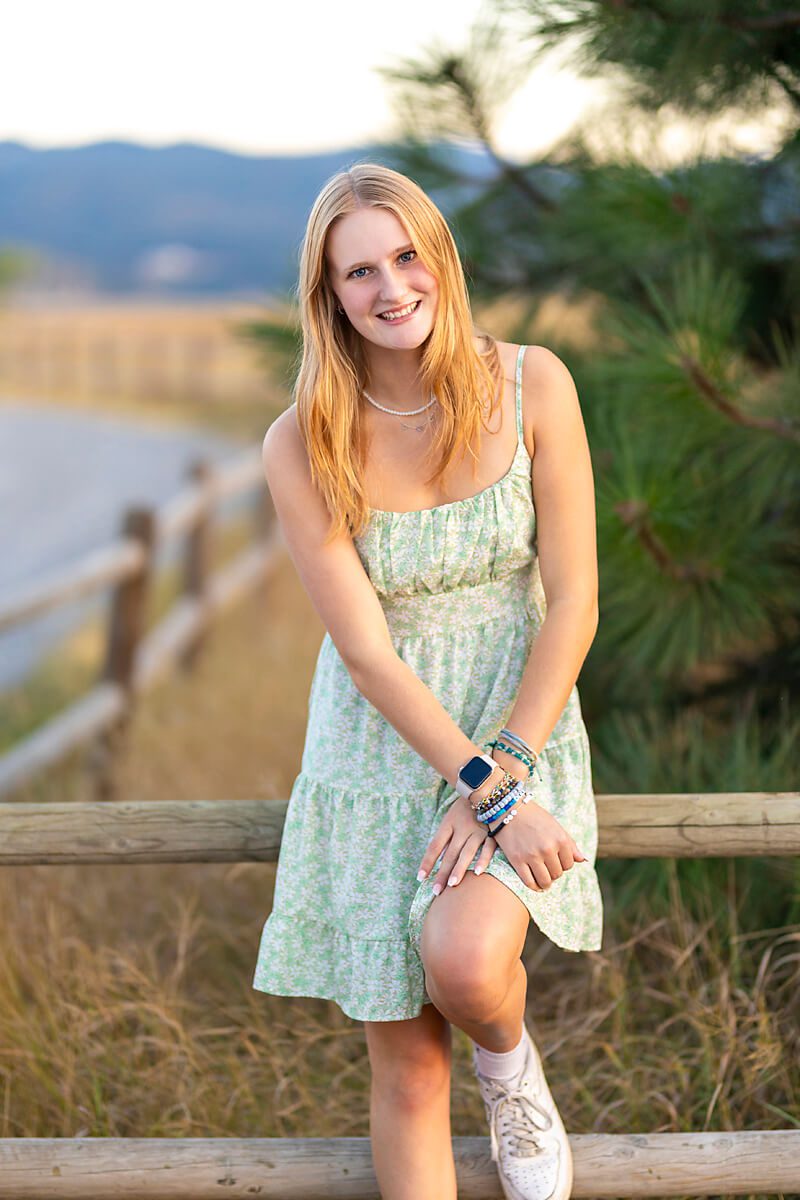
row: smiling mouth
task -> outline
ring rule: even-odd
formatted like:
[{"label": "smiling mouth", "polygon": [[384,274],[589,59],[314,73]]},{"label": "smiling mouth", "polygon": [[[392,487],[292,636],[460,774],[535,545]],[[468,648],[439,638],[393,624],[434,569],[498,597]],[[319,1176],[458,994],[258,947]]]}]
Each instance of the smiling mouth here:
[{"label": "smiling mouth", "polygon": [[398,310],[390,310],[386,313],[382,313],[378,314],[379,318],[384,320],[389,323],[395,320],[402,320],[416,312],[422,301],[420,299],[411,306],[405,306],[405,308]]}]

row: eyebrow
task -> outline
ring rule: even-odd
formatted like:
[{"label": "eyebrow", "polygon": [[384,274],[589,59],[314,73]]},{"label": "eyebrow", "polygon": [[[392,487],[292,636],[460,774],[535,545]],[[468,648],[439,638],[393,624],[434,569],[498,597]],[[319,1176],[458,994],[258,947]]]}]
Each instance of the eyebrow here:
[{"label": "eyebrow", "polygon": [[[409,249],[413,249],[413,245],[410,243],[406,243],[405,245],[398,248],[391,252],[392,256],[397,255]],[[346,274],[355,269],[357,269],[362,266],[366,266],[371,264],[364,262],[357,262],[346,268],[345,267],[344,273]]]}]

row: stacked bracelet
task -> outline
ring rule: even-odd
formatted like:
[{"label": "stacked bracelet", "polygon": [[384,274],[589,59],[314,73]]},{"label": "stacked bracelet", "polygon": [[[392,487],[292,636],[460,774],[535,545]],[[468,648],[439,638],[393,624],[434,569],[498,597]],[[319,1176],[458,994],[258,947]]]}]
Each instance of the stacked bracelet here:
[{"label": "stacked bracelet", "polygon": [[[483,800],[476,805],[471,803],[477,819],[487,827],[489,836],[493,836],[515,816],[519,801],[527,804],[530,799],[527,787],[528,780],[519,780],[508,771],[504,771],[502,779]],[[520,737],[504,726],[497,737],[484,743],[482,748],[491,752],[497,748],[516,757],[528,767],[529,778],[535,768],[541,779],[538,767],[538,754]]]},{"label": "stacked bracelet", "polygon": [[487,823],[513,806],[522,795],[525,790],[524,781],[518,780],[507,772],[507,785],[497,800],[487,796],[475,809],[476,818],[481,821]]}]

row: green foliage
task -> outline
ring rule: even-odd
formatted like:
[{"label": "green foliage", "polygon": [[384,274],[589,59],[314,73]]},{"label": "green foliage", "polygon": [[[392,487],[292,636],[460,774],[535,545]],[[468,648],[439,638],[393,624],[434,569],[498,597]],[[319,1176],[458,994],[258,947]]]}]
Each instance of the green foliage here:
[{"label": "green foliage", "polygon": [[796,11],[779,0],[762,0],[757,6],[742,0],[708,0],[701,5],[689,0],[626,0],[611,5],[600,0],[499,0],[495,7],[501,13],[521,15],[527,36],[534,44],[531,54],[537,59],[554,48],[570,47],[573,67],[589,76],[612,69],[621,86],[627,86],[628,99],[655,111],[668,102],[690,114],[712,113],[735,104],[751,109],[768,104],[778,89],[800,108],[800,49]]}]

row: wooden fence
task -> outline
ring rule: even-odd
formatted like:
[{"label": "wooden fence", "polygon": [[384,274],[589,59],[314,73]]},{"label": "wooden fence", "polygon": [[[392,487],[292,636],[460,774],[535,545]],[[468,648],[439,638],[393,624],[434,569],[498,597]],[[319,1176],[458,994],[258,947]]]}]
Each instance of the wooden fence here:
[{"label": "wooden fence", "polygon": [[[123,726],[136,696],[178,663],[191,664],[211,619],[227,604],[260,581],[285,551],[277,529],[262,518],[256,543],[212,575],[208,566],[213,507],[222,496],[264,488],[259,452],[249,453],[219,470],[197,463],[190,487],[161,510],[135,509],[125,515],[121,539],[0,603],[0,631],[106,585],[114,587],[102,677],[89,693],[0,758],[0,794],[8,792],[75,748],[108,737]],[[0,1138],[0,1200],[104,1200],[125,1196],[141,1200],[209,1200],[221,1196],[257,1196],[264,1200],[378,1200],[369,1138],[168,1139],[164,1138]],[[0,867],[38,864],[276,862],[288,801],[112,801],[109,770],[99,772],[102,799],[92,802],[0,802]],[[800,1128],[761,1131],[569,1135],[574,1158],[574,1198],[615,1198],[778,1194],[800,1194]],[[598,795],[599,857],[649,857],[784,856],[800,854],[800,793]],[[183,593],[155,629],[145,633],[145,614],[157,547],[180,534],[186,537]],[[460,1197],[464,1200],[503,1200],[487,1137],[458,1137],[453,1140]]]},{"label": "wooden fence", "polygon": [[263,404],[269,394],[262,365],[253,347],[239,332],[240,326],[272,316],[280,317],[280,304],[273,310],[256,303],[134,302],[118,300],[97,304],[30,306],[5,308],[0,326],[0,386],[5,393],[102,401],[105,406],[143,396],[154,402],[182,401],[239,404],[244,400]]},{"label": "wooden fence", "polygon": [[[0,1139],[0,1200],[104,1200],[125,1196],[142,1200],[209,1200],[221,1196],[257,1196],[264,1200],[376,1200],[378,1194],[368,1138],[164,1139],[46,1139]],[[277,859],[288,800],[218,801],[0,803],[0,865],[107,863],[273,862]],[[575,1167],[573,1197],[612,1198],[782,1194],[788,1199],[800,1192],[800,1128],[761,1131],[569,1135]],[[648,857],[784,856],[800,854],[800,793],[598,795],[599,857]],[[503,1200],[486,1137],[453,1138],[460,1200]]]},{"label": "wooden fence", "polygon": [[[275,521],[261,461],[260,446],[213,466],[199,460],[189,468],[189,485],[161,508],[135,507],[125,512],[119,539],[45,575],[0,600],[0,634],[57,607],[111,586],[105,657],[99,679],[88,692],[0,756],[0,796],[7,795],[79,747],[87,746],[98,797],[110,799],[114,791],[114,762],[136,698],[176,666],[192,667],[209,626],[221,611],[263,581],[285,551]],[[252,542],[216,572],[210,569],[217,506],[225,498],[250,494],[254,502]],[[183,588],[167,614],[148,632],[146,622],[159,552],[170,540],[184,538]]]}]

